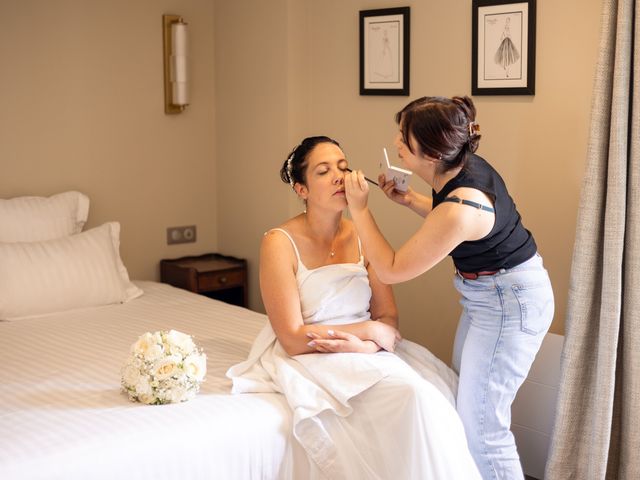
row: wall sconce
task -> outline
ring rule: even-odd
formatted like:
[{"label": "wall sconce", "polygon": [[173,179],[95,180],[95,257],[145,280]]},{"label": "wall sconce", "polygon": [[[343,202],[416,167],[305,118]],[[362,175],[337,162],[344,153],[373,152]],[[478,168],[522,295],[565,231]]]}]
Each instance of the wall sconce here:
[{"label": "wall sconce", "polygon": [[175,15],[163,15],[163,46],[164,68],[164,82],[165,114],[174,114],[181,113],[189,103],[187,75],[187,37],[186,24],[181,16]]}]

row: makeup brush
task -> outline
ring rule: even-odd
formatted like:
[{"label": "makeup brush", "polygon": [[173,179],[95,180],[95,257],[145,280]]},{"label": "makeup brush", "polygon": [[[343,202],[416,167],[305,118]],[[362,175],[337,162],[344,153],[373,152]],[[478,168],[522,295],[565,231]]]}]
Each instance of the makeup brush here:
[{"label": "makeup brush", "polygon": [[[376,186],[378,186],[378,183],[372,180],[365,176],[365,180],[372,184]],[[352,172],[352,170],[351,169],[347,167],[346,170],[350,172]]]}]

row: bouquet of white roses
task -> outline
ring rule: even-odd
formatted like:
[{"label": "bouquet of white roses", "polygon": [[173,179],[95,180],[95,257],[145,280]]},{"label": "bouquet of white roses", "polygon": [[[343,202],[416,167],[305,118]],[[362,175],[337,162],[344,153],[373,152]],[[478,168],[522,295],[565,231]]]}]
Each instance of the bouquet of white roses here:
[{"label": "bouquet of white roses", "polygon": [[142,334],[132,346],[129,357],[122,369],[122,390],[127,392],[130,400],[137,401],[147,404],[161,404],[182,402],[193,398],[197,393],[206,373],[206,355],[195,345],[191,336],[174,330]]}]

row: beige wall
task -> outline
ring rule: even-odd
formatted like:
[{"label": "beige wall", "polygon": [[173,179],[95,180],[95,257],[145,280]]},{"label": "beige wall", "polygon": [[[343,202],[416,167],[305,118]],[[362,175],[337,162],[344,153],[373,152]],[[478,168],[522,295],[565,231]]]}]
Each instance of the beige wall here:
[{"label": "beige wall", "polygon": [[258,280],[259,245],[264,232],[287,216],[287,192],[281,186],[275,171],[281,152],[285,151],[289,142],[287,137],[288,107],[288,63],[287,47],[288,43],[287,20],[287,5],[284,1],[252,2],[216,1],[215,5],[216,115],[216,156],[219,181],[217,185],[219,247],[222,252],[248,259],[250,279],[249,289],[251,308],[261,309]]},{"label": "beige wall", "polygon": [[[412,7],[411,97],[375,97],[358,95],[358,10],[394,6],[387,1],[291,0],[206,0],[110,2],[25,0],[2,2],[5,21],[0,33],[0,55],[4,62],[0,83],[0,198],[26,194],[50,194],[67,189],[81,189],[91,197],[90,227],[115,218],[123,224],[121,252],[133,278],[157,278],[158,259],[217,250],[249,259],[251,307],[262,310],[257,279],[258,253],[262,233],[301,209],[289,188],[280,181],[277,173],[289,149],[303,136],[320,133],[334,136],[342,142],[352,164],[375,176],[381,145],[392,146],[394,113],[410,99],[427,94],[455,95],[470,92],[470,3],[439,0],[394,3]],[[538,1],[537,89],[534,97],[475,97],[483,136],[480,151],[503,173],[528,227],[534,232],[552,277],[557,299],[557,314],[551,331],[562,334],[577,205],[585,157],[591,92],[599,30],[600,1],[566,0],[562,2]],[[423,277],[396,287],[404,335],[426,345],[440,357],[448,361],[459,309],[451,281],[452,265],[448,259]],[[193,105],[180,116],[164,116],[162,102],[161,14],[181,13],[189,24]],[[371,206],[382,229],[393,244],[398,246],[417,228],[419,219],[372,192]],[[184,246],[166,246],[165,227],[186,224],[198,225],[199,242]]]},{"label": "beige wall", "polygon": [[[216,55],[218,134],[219,151],[236,152],[237,163],[218,157],[219,178],[233,178],[227,192],[241,190],[252,193],[233,196],[240,218],[262,219],[257,224],[225,222],[220,212],[220,245],[250,258],[255,269],[260,233],[301,209],[289,190],[278,180],[278,171],[290,147],[306,134],[327,134],[340,139],[352,164],[375,177],[381,146],[391,147],[396,128],[392,117],[408,100],[423,95],[470,94],[471,3],[440,0],[406,2],[322,0],[283,0],[270,2],[267,10],[259,0],[242,2],[243,8],[229,5],[235,2],[216,1],[216,46],[238,62],[258,62],[255,68],[245,67],[241,77]],[[562,334],[577,207],[585,157],[591,93],[599,33],[600,1],[569,0],[561,2],[538,1],[537,23],[537,71],[535,96],[475,97],[483,137],[479,151],[502,172],[528,228],[534,232],[553,282],[557,300],[556,315],[551,331]],[[358,10],[395,6],[411,5],[411,97],[360,96],[358,92]],[[448,258],[425,276],[394,288],[401,310],[403,335],[427,345],[437,355],[448,362],[459,311],[457,296],[452,286],[452,263]],[[385,235],[397,247],[418,227],[419,218],[385,200],[379,191],[371,194],[371,207]],[[245,114],[242,129],[223,127],[228,112],[238,110]],[[255,91],[268,87],[268,103],[256,102]],[[255,282],[252,286],[252,306],[261,308]],[[243,88],[222,88],[224,77],[228,85],[239,81]],[[255,159],[250,170],[244,166],[247,156]],[[265,69],[265,55],[273,63]],[[290,42],[283,46],[283,35]]]},{"label": "beige wall", "polygon": [[[537,23],[536,96],[474,96],[483,138],[478,153],[486,157],[503,175],[527,227],[533,232],[550,274],[556,295],[556,316],[550,331],[563,334],[576,215],[585,159],[593,78],[597,56],[601,1],[570,0],[561,2],[538,1]],[[313,48],[312,124],[314,130],[333,134],[343,142],[353,165],[375,174],[382,144],[390,146],[395,133],[394,114],[407,102],[406,98],[357,96],[357,10],[393,6],[387,2],[344,2],[336,1],[312,2]],[[426,95],[470,94],[471,2],[452,2],[448,0],[397,2],[397,5],[411,5],[411,98]],[[452,286],[452,263],[446,259],[435,270],[413,281],[395,287],[401,313],[403,334],[425,344],[441,358],[449,360],[459,310],[457,295]],[[388,202],[379,194],[372,194],[372,209],[382,229],[394,245],[399,245],[417,228],[419,219]],[[330,36],[325,33],[328,23],[333,25]]]},{"label": "beige wall", "polygon": [[[211,0],[158,1],[148,0],[124,1],[44,0],[1,1],[4,22],[0,32],[0,57],[2,61],[0,86],[0,198],[22,195],[47,195],[68,189],[77,189],[89,195],[91,204],[88,228],[110,220],[119,220],[122,225],[122,256],[133,278],[156,279],[159,259],[217,249],[217,207],[214,150],[213,5]],[[165,116],[163,108],[162,17],[164,13],[182,14],[189,24],[192,90],[193,105],[182,115]],[[197,224],[199,242],[183,246],[166,246],[166,226]]]}]

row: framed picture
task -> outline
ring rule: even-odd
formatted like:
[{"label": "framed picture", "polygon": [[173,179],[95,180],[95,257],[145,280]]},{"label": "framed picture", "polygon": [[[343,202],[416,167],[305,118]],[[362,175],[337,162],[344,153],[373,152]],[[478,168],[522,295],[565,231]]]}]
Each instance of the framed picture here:
[{"label": "framed picture", "polygon": [[410,7],[392,8],[360,11],[360,95],[409,95],[409,62],[410,40]]},{"label": "framed picture", "polygon": [[511,0],[473,0],[472,5],[472,95],[535,95],[535,86],[536,0],[515,1]]}]

